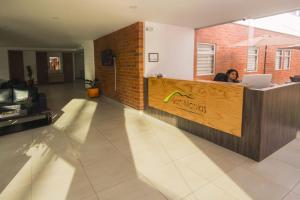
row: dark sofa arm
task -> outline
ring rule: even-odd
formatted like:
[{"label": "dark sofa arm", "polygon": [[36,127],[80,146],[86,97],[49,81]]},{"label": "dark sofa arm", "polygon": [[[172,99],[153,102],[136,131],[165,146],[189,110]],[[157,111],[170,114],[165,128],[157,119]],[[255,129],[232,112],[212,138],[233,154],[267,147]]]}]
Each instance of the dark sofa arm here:
[{"label": "dark sofa arm", "polygon": [[31,113],[38,113],[48,110],[47,103],[47,99],[45,94],[43,93],[38,93],[37,98],[35,101],[32,101],[32,105],[31,110],[30,108]]},{"label": "dark sofa arm", "polygon": [[39,111],[40,112],[44,111],[48,109],[47,104],[47,99],[45,94],[43,93],[39,93],[38,96]]}]

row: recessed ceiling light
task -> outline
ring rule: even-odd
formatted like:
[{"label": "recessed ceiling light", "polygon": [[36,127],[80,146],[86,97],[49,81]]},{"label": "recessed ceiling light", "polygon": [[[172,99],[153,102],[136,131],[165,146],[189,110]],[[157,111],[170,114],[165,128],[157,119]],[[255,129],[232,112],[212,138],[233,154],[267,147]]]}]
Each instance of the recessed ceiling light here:
[{"label": "recessed ceiling light", "polygon": [[139,7],[135,5],[130,5],[129,8],[133,9],[137,9]]}]

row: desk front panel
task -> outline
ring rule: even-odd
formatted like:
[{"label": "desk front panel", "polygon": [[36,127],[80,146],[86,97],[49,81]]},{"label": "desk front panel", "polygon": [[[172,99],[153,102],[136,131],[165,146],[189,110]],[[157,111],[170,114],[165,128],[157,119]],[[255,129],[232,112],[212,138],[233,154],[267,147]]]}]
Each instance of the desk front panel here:
[{"label": "desk front panel", "polygon": [[149,78],[148,87],[148,96],[149,106],[169,113],[207,126],[238,137],[241,137],[242,133],[243,104],[244,88],[243,86],[236,84],[209,82],[191,81],[160,78]]}]

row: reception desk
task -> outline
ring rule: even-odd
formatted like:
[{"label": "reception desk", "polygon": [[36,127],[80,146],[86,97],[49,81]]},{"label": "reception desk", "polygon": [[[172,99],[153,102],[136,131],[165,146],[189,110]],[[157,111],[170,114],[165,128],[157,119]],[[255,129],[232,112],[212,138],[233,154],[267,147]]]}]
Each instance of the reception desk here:
[{"label": "reception desk", "polygon": [[295,138],[300,127],[300,83],[294,83],[263,89],[248,89],[239,84],[205,81],[191,81],[161,78],[150,78],[145,80],[145,111],[146,113],[169,123],[191,133],[257,161],[262,160]]}]

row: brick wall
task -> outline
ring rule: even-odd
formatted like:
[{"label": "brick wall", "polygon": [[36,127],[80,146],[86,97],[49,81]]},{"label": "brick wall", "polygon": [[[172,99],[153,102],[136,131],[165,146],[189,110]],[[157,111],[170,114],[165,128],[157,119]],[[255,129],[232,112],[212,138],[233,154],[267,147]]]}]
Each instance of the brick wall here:
[{"label": "brick wall", "polygon": [[[144,57],[144,25],[141,21],[112,33],[103,37],[99,38],[94,41],[95,57],[95,70],[96,76],[100,81],[100,89],[105,96],[112,98],[122,103],[137,109],[144,109],[143,89]],[[117,71],[117,91],[114,90],[114,67],[101,66],[101,51],[108,48],[113,50],[116,55]]]},{"label": "brick wall", "polygon": [[[234,68],[238,70],[240,75],[241,80],[244,74],[257,73],[263,73],[264,59],[265,51],[265,47],[259,47],[258,64],[258,72],[246,72],[247,62],[247,47],[232,47],[232,45],[237,43],[248,39],[248,27],[242,25],[230,23],[226,24],[195,30],[195,55],[196,55],[196,46],[197,42],[208,43],[216,44],[216,69],[216,73],[223,72],[230,68]],[[273,73],[273,82],[278,83],[283,83],[289,80],[289,77],[295,75],[300,75],[300,50],[292,50],[291,63],[291,68],[288,70],[275,70],[275,58],[276,50],[281,46],[268,46],[266,62],[266,73]],[[264,35],[279,36],[283,37],[299,39],[298,37],[293,36],[261,29],[255,28],[254,37]],[[197,79],[212,80],[215,75],[209,76],[197,76],[196,71],[196,64],[197,56],[195,57],[195,70],[195,74],[194,78]]]}]

